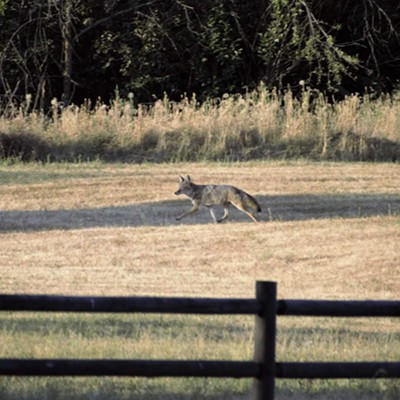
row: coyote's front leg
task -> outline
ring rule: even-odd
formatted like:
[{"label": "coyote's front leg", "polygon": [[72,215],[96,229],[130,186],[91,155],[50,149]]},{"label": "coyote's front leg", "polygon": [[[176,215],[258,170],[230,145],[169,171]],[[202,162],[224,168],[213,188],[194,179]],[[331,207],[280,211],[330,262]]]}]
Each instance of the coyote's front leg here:
[{"label": "coyote's front leg", "polygon": [[200,202],[195,201],[197,202],[193,202],[193,206],[192,208],[181,215],[177,217],[176,218],[177,221],[181,220],[182,218],[195,212],[198,211],[200,204]]}]

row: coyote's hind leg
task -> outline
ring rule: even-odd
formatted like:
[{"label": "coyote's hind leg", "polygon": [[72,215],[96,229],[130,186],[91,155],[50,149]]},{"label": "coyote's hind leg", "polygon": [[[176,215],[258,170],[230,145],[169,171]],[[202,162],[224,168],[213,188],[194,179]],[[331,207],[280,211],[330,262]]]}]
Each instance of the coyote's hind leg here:
[{"label": "coyote's hind leg", "polygon": [[249,216],[254,222],[258,222],[258,221],[255,217],[252,212],[247,209],[241,204],[232,203],[235,207],[241,211]]}]

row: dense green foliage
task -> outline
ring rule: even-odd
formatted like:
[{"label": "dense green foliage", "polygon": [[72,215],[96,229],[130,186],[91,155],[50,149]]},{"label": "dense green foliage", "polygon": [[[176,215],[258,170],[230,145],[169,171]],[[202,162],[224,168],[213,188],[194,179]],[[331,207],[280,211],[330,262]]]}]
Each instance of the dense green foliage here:
[{"label": "dense green foliage", "polygon": [[0,92],[3,108],[12,102],[23,100],[28,93],[32,95],[31,108],[46,109],[54,96],[65,103],[81,104],[87,98],[95,100],[100,97],[107,103],[117,86],[123,97],[132,91],[136,102],[151,102],[167,93],[170,99],[179,100],[181,95],[196,93],[199,99],[221,96],[225,93],[243,93],[256,87],[262,82],[269,88],[300,90],[303,84],[337,96],[369,90],[379,93],[393,90],[400,75],[400,6],[398,1],[361,0],[356,2],[319,0],[262,0],[245,2],[238,0],[205,0],[200,2],[191,0],[61,0],[0,0]]}]

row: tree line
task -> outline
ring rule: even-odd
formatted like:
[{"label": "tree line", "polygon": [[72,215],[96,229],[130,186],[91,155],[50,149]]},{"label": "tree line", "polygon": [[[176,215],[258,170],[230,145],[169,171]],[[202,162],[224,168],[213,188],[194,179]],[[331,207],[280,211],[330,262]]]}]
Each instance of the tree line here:
[{"label": "tree line", "polygon": [[85,99],[109,101],[118,89],[120,96],[134,96],[135,102],[152,102],[166,93],[170,99],[180,99],[182,95],[196,93],[198,100],[220,97],[225,93],[243,93],[253,89],[262,83],[268,88],[291,89],[294,93],[306,85],[332,96],[342,97],[350,93],[374,92],[378,94],[395,90],[400,76],[400,3],[396,0],[359,0],[355,2],[322,0],[96,0],[0,0],[0,95],[3,108],[29,97],[30,109],[48,109],[54,97],[66,104],[82,104]]}]

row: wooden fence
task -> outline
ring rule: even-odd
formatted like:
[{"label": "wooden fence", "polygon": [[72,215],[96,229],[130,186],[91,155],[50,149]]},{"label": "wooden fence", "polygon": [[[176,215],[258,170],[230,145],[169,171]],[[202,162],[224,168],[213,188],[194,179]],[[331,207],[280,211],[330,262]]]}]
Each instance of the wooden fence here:
[{"label": "wooden fence", "polygon": [[385,378],[400,378],[400,362],[276,362],[275,355],[276,333],[276,315],[305,316],[351,317],[400,317],[400,301],[328,301],[306,300],[277,300],[277,286],[275,282],[256,282],[256,299],[215,299],[193,298],[137,297],[78,297],[27,295],[0,295],[0,311],[92,312],[97,313],[165,313],[200,314],[232,314],[255,315],[255,359],[251,361],[213,361],[207,360],[185,361],[116,360],[54,359],[0,359],[0,375],[29,376],[113,376],[158,377],[213,377],[254,378],[254,394],[256,399],[274,400],[275,378],[296,379]]}]

